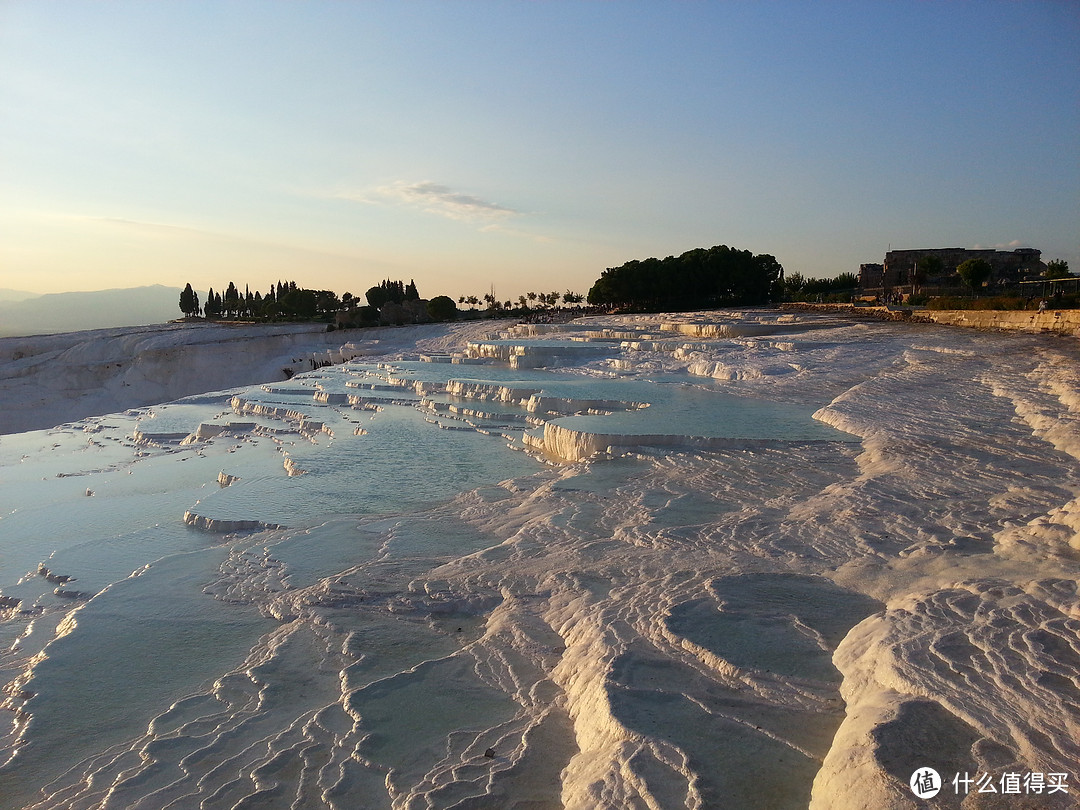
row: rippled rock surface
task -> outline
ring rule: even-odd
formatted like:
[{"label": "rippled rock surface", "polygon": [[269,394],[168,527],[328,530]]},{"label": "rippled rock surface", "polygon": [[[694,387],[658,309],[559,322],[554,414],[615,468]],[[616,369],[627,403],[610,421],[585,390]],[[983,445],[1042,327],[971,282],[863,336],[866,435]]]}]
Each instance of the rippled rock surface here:
[{"label": "rippled rock surface", "polygon": [[[0,439],[0,674],[6,718],[0,742],[0,808],[917,808],[908,780],[917,768],[934,767],[948,784],[928,806],[960,806],[952,774],[1065,774],[1069,792],[1022,793],[1016,806],[1071,808],[1080,789],[1080,362],[1074,342],[898,324],[871,324],[762,312],[587,319],[564,325],[522,325],[485,338],[463,325],[409,347],[373,342],[336,353],[353,360],[272,385],[224,392]],[[974,788],[964,807],[1013,806]]]}]

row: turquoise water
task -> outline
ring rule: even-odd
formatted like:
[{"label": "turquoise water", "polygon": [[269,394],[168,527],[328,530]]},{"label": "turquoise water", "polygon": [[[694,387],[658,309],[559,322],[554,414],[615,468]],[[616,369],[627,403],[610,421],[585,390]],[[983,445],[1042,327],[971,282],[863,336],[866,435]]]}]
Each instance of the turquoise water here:
[{"label": "turquoise water", "polygon": [[[721,385],[694,381],[676,374],[663,379],[634,378],[630,379],[539,370],[520,370],[497,366],[484,368],[483,377],[456,374],[453,366],[405,362],[394,365],[401,371],[393,376],[429,383],[445,384],[449,379],[482,385],[497,384],[511,389],[534,390],[539,395],[568,401],[568,411],[583,410],[577,403],[598,400],[613,403],[606,414],[564,416],[556,420],[558,424],[573,429],[608,434],[675,435],[753,439],[818,440],[841,441],[851,439],[848,435],[813,419],[812,415],[823,403],[793,404],[733,395],[724,391]],[[488,405],[494,410],[527,412],[519,403],[499,401],[497,405]],[[435,393],[432,398],[442,402],[456,401]]]},{"label": "turquoise water", "polygon": [[613,389],[629,393],[650,404],[648,408],[617,411],[602,416],[590,415],[562,417],[556,420],[558,424],[572,429],[611,434],[676,435],[749,439],[820,440],[844,441],[852,437],[812,418],[816,406],[796,405],[727,394],[710,387],[681,383],[634,381],[613,385]]},{"label": "turquoise water", "polygon": [[[29,722],[15,767],[0,768],[0,793],[15,797],[103,746],[137,735],[172,702],[199,690],[241,662],[275,624],[243,599],[223,602],[204,590],[239,552],[280,566],[282,588],[306,588],[355,567],[377,566],[387,587],[399,589],[441,560],[457,560],[500,543],[463,520],[427,519],[423,511],[465,493],[546,469],[540,461],[510,447],[498,430],[490,436],[447,414],[422,411],[411,383],[419,381],[434,402],[506,413],[507,435],[524,430],[526,417],[552,418],[603,400],[607,415],[560,416],[559,423],[600,432],[807,439],[844,436],[810,419],[811,409],[730,396],[715,386],[489,366],[402,362],[386,368],[356,364],[324,370],[273,386],[199,397],[71,427],[0,438],[0,593],[23,601],[0,625],[0,681],[23,680]],[[500,692],[458,677],[475,665],[466,659],[429,660],[417,651],[418,668],[376,687],[359,687],[349,698],[375,727],[362,752],[380,765],[406,773],[431,756],[428,745],[410,746],[384,727],[427,694],[430,711],[409,721],[412,732],[442,738],[450,729],[504,723],[514,712]],[[340,627],[354,626],[367,662],[350,669],[356,677],[399,654],[381,636],[398,620],[340,617]],[[548,399],[531,415],[525,403],[453,398],[441,390],[449,380],[503,386]],[[138,445],[134,433],[191,434],[202,424],[253,423],[256,428],[191,444]],[[187,510],[218,520],[255,520],[287,528],[262,534],[219,535],[197,531],[182,523]],[[230,394],[252,403],[293,411],[325,425],[325,430],[301,436],[293,419],[233,413]],[[407,385],[367,392],[381,401],[377,409],[354,409],[344,402],[318,403],[313,393],[365,395],[365,390],[345,383],[385,385],[403,379]],[[479,633],[483,621],[462,615],[428,627],[452,651],[453,637]],[[74,597],[55,594],[57,584],[37,574],[39,564],[68,578]],[[579,489],[604,476],[598,466],[594,476],[577,479]],[[219,472],[235,480],[229,487],[218,485]],[[453,680],[461,694],[439,687]]]}]

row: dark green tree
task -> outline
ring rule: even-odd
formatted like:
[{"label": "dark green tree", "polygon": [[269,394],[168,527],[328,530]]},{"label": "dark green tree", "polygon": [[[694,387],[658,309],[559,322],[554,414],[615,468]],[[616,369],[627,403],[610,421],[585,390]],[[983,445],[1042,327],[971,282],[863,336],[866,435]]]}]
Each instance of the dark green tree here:
[{"label": "dark green tree", "polygon": [[401,280],[394,281],[387,278],[377,286],[368,290],[366,294],[369,305],[379,308],[388,303],[400,304],[405,300],[418,300],[419,296],[414,281],[407,285]]},{"label": "dark green tree", "polygon": [[208,292],[206,301],[203,307],[204,315],[207,318],[216,318],[220,316],[220,309],[213,288],[211,287]]},{"label": "dark green tree", "polygon": [[794,272],[776,283],[784,287],[784,296],[787,300],[798,301],[811,301],[820,300],[828,296],[833,300],[842,300],[845,296],[849,297],[856,289],[858,285],[858,277],[852,273],[843,273],[833,278],[826,279],[814,278],[807,278],[798,272]]},{"label": "dark green tree", "polygon": [[328,290],[315,291],[316,309],[317,314],[324,317],[334,314],[343,307],[335,292]]},{"label": "dark green tree", "polygon": [[365,294],[369,305],[377,310],[389,301],[389,296],[384,286],[380,284],[369,289]]},{"label": "dark green tree", "polygon": [[443,295],[433,297],[428,301],[427,306],[428,315],[435,321],[450,321],[456,319],[458,311],[455,302],[450,297]]},{"label": "dark green tree", "polygon": [[721,245],[706,249],[700,248],[688,251],[680,256],[661,259],[632,260],[619,267],[605,270],[589,292],[588,302],[595,305],[617,305],[643,309],[683,309],[719,305],[740,305],[765,303],[782,292],[783,268],[773,256],[766,254],[757,255]]},{"label": "dark green tree", "polygon": [[286,293],[282,299],[278,302],[283,313],[290,316],[312,318],[318,313],[318,298],[315,291],[303,289],[295,289]]},{"label": "dark green tree", "polygon": [[233,282],[230,281],[224,295],[223,310],[226,317],[235,317],[239,310],[239,293]]},{"label": "dark green tree", "polygon": [[992,271],[992,267],[985,259],[973,258],[965,261],[957,267],[957,272],[961,279],[974,291],[981,289],[984,283],[990,276]]},{"label": "dark green tree", "polygon": [[180,294],[179,307],[186,316],[194,316],[199,314],[200,307],[198,295],[192,288],[189,282]]},{"label": "dark green tree", "polygon": [[1046,269],[1043,275],[1047,279],[1060,279],[1070,277],[1068,266],[1068,262],[1064,260],[1052,260],[1047,262]]},{"label": "dark green tree", "polygon": [[784,283],[785,296],[796,300],[802,292],[808,280],[799,272],[797,271],[786,276]]}]

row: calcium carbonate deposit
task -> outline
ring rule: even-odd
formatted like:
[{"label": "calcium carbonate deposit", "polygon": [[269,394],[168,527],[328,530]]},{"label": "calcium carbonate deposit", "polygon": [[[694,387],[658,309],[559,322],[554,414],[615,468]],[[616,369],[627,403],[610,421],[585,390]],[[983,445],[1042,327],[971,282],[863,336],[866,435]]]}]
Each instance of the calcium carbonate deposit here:
[{"label": "calcium carbonate deposit", "polygon": [[1075,807],[1080,789],[1080,352],[1074,338],[990,334],[925,325],[864,323],[772,312],[586,318],[564,325],[519,325],[484,337],[475,325],[425,328],[412,345],[352,332],[329,366],[283,380],[0,437],[0,720],[0,808],[519,808],[742,808]]}]

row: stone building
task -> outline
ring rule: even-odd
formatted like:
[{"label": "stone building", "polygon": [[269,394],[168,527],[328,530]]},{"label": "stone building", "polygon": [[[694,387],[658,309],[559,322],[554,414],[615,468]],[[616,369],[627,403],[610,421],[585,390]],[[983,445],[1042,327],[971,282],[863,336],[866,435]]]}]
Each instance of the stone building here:
[{"label": "stone building", "polygon": [[880,263],[865,263],[860,265],[858,280],[858,287],[863,290],[882,288],[884,277],[884,265]]},{"label": "stone building", "polygon": [[[865,264],[860,266],[859,283],[861,291],[873,293],[896,291],[911,292],[915,290],[946,290],[963,286],[956,272],[957,266],[970,259],[982,259],[987,261],[992,269],[990,284],[1010,284],[1038,277],[1046,268],[1041,259],[1041,251],[1031,248],[1020,248],[1010,251],[1001,251],[992,249],[932,248],[931,249],[893,250],[886,253],[884,264]],[[921,266],[920,262],[929,259]]]}]

